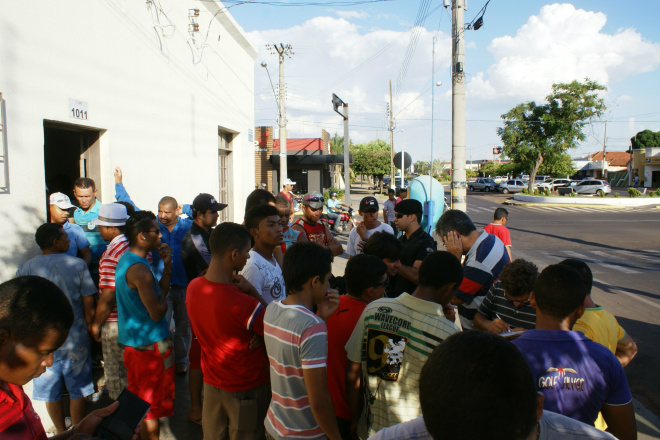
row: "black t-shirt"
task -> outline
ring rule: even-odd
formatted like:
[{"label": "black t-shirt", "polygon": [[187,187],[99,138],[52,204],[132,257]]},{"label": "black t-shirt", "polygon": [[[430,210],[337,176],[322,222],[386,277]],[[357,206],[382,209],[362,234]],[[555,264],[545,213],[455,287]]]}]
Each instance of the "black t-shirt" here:
[{"label": "black t-shirt", "polygon": [[206,231],[193,222],[190,229],[182,241],[181,248],[181,256],[188,282],[199,276],[202,271],[208,268],[211,256],[210,251],[209,240],[212,230]]},{"label": "black t-shirt", "polygon": [[[437,250],[437,246],[433,238],[420,227],[408,237],[404,234],[398,239],[403,245],[400,261],[402,265],[408,266],[412,267],[417,260],[423,260],[428,254]],[[393,297],[397,297],[404,292],[411,294],[416,288],[416,284],[412,283],[398,274],[390,284],[394,286],[386,292],[387,296]]]}]

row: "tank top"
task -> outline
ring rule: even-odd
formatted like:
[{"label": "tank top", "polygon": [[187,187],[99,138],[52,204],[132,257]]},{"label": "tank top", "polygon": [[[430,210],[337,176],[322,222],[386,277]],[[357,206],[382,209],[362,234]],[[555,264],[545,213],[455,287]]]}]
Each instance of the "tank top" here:
[{"label": "tank top", "polygon": [[308,241],[316,243],[322,246],[327,246],[327,242],[326,229],[324,224],[319,221],[315,225],[311,225],[305,222],[301,219],[297,220],[294,224],[298,224],[302,226],[308,239]]}]

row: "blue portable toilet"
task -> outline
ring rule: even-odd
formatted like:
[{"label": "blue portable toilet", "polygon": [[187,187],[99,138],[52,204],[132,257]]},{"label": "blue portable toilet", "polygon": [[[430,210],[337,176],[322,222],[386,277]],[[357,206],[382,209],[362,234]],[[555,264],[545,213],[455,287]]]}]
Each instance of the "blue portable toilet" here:
[{"label": "blue portable toilet", "polygon": [[423,215],[420,223],[423,230],[430,234],[435,225],[442,214],[445,206],[445,199],[444,188],[441,183],[427,175],[423,175],[416,178],[409,182],[408,191],[408,197],[419,201],[423,207]]}]

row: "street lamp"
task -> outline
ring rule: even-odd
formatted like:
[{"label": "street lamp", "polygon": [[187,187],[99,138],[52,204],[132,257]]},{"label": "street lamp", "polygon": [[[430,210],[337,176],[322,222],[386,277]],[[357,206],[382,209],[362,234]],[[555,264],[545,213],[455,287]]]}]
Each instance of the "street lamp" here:
[{"label": "street lamp", "polygon": [[[332,95],[332,102],[334,111],[343,117],[344,123],[344,175],[345,197],[345,202],[350,206],[350,176],[349,145],[349,133],[348,104],[341,100],[334,92]],[[343,113],[338,110],[341,106]]]}]

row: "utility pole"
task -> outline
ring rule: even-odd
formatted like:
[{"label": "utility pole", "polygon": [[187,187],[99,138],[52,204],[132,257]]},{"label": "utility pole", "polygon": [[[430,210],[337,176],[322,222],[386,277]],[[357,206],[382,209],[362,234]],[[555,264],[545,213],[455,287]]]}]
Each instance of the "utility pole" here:
[{"label": "utility pole", "polygon": [[[344,121],[344,170],[345,192],[345,203],[350,206],[350,162],[349,139],[349,127],[348,108],[348,104],[342,101],[337,95],[333,93],[332,101],[335,112],[342,116]],[[339,112],[338,109],[341,105],[343,113]]]},{"label": "utility pole", "polygon": [[434,140],[434,106],[435,98],[434,100],[435,80],[435,52],[436,36],[433,37],[432,54],[432,80],[431,84],[432,98],[431,136],[431,145],[430,168],[430,173],[429,171],[430,179],[429,198],[428,202],[427,210],[429,218],[432,218],[435,207],[435,202],[433,199],[433,181],[434,177],[433,170],[433,166],[434,158],[433,154]]},{"label": "utility pole", "polygon": [[390,171],[390,188],[395,189],[394,172],[394,159],[393,136],[394,128],[393,115],[392,96],[392,92],[391,79],[389,82],[389,121],[390,141],[391,152]]},{"label": "utility pole", "polygon": [[606,170],[606,163],[605,159],[606,147],[606,139],[607,125],[607,121],[605,121],[604,131],[603,150],[603,154],[601,166],[602,166],[601,177],[601,179],[605,180],[607,179]]},{"label": "utility pole", "polygon": [[464,71],[465,53],[464,28],[464,0],[452,0],[452,159],[451,192],[451,208],[466,212],[466,181],[465,142],[465,75]]},{"label": "utility pole", "polygon": [[282,188],[282,184],[287,178],[287,141],[286,126],[287,124],[285,103],[286,93],[284,79],[284,57],[294,55],[291,44],[284,45],[280,42],[279,46],[276,44],[266,46],[273,54],[273,49],[279,54],[279,96],[278,100],[279,106],[279,119],[278,121],[279,129],[280,151],[279,156],[280,160],[278,186],[278,190]]}]

